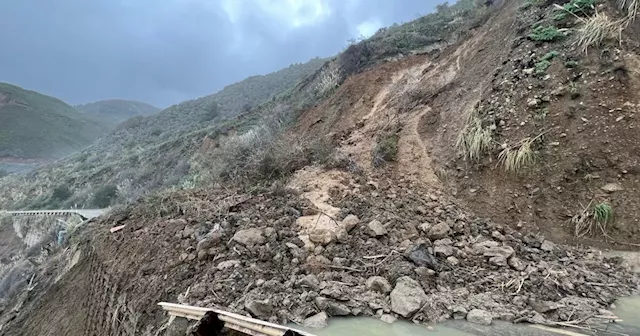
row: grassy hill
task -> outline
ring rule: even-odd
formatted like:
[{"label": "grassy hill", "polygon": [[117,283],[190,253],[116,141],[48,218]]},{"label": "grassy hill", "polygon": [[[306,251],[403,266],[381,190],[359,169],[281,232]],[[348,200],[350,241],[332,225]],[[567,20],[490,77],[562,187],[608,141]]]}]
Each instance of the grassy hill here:
[{"label": "grassy hill", "polygon": [[158,108],[143,102],[116,99],[112,99],[74,106],[77,110],[91,116],[97,117],[105,122],[110,126],[114,126],[133,117],[140,116],[147,116],[155,114],[161,110]]},{"label": "grassy hill", "polygon": [[[131,202],[151,193],[168,188],[189,188],[221,178],[243,179],[249,175],[278,176],[289,173],[324,150],[321,141],[312,141],[280,139],[279,134],[303,112],[329,96],[349,77],[377,65],[413,54],[432,53],[465,37],[465,32],[481,23],[483,17],[471,0],[462,0],[455,5],[440,9],[435,13],[411,22],[380,30],[371,38],[353,44],[331,60],[317,58],[303,64],[297,64],[270,74],[252,77],[226,87],[218,93],[177,104],[149,117],[136,116],[117,126],[115,130],[82,152],[39,169],[23,177],[6,177],[0,180],[0,208],[37,208],[77,206],[96,206],[95,200],[102,190],[110,190],[108,204]],[[59,187],[69,191],[63,199],[54,197],[53,191]],[[314,149],[308,148],[309,144],[318,144],[322,148]],[[442,25],[443,29],[431,31],[430,27]]]},{"label": "grassy hill", "polygon": [[96,138],[105,134],[108,129],[95,119],[79,112],[61,100],[5,83],[0,83],[0,157],[37,158],[53,158],[60,157],[81,149],[92,143]]}]

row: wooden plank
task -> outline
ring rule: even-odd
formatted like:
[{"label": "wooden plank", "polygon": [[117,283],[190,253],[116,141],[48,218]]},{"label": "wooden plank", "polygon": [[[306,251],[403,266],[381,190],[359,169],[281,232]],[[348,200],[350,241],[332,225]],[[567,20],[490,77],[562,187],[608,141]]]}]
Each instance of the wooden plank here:
[{"label": "wooden plank", "polygon": [[315,336],[313,334],[256,319],[216,309],[205,308],[192,306],[162,302],[158,304],[171,315],[183,317],[196,320],[202,319],[207,311],[211,311],[217,314],[219,319],[225,322],[225,326],[252,336],[282,336],[289,330],[293,331],[304,336]]}]

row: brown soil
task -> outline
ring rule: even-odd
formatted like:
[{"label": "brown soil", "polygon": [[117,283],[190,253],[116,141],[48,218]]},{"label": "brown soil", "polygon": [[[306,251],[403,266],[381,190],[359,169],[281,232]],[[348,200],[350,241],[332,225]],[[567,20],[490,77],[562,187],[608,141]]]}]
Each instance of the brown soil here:
[{"label": "brown soil", "polygon": [[[585,55],[571,47],[571,41],[539,46],[516,35],[519,22],[513,16],[507,19],[512,23],[497,22],[490,39],[484,39],[482,48],[474,47],[474,54],[462,59],[456,88],[437,96],[430,105],[438,116],[423,118],[421,133],[435,161],[445,173],[449,187],[477,213],[513,227],[522,226],[533,232],[541,232],[559,243],[584,244],[605,248],[632,249],[636,246],[616,242],[640,243],[640,216],[638,166],[640,135],[637,131],[637,114],[640,110],[638,59],[632,45],[637,36],[621,49],[610,49]],[[476,103],[484,120],[490,123],[504,121],[505,126],[498,126],[494,139],[498,144],[507,143],[513,144],[522,139],[544,133],[535,164],[519,174],[506,174],[498,163],[499,148],[478,164],[460,160],[453,145],[464,120]],[[607,229],[612,239],[605,239],[600,232],[577,239],[569,219],[583,210],[591,201],[592,206],[602,201],[612,205],[617,219]],[[557,50],[560,54],[548,70],[550,78],[523,75],[522,69],[534,66],[531,61],[552,50]],[[608,183],[618,183],[625,190],[609,193],[600,189]],[[564,68],[565,59],[578,59],[579,69]],[[543,106],[533,109],[526,105],[535,97],[542,98]],[[580,92],[580,97],[572,98],[568,89],[575,84]],[[567,92],[557,97],[552,92],[562,87]],[[507,31],[499,27],[515,27]],[[546,117],[537,117],[542,112]]]}]

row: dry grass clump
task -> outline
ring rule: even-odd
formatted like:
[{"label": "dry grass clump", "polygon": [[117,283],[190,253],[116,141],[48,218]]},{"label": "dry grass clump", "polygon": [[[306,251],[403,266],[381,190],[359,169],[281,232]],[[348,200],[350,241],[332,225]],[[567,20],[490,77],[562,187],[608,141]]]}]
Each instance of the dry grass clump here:
[{"label": "dry grass clump", "polygon": [[621,40],[621,33],[625,25],[624,20],[614,20],[604,13],[597,13],[589,18],[583,20],[584,24],[578,29],[576,35],[577,37],[576,44],[586,53],[589,47],[596,47],[601,45],[607,40]]},{"label": "dry grass clump", "polygon": [[498,157],[505,171],[517,173],[527,166],[535,162],[534,152],[532,148],[532,144],[537,139],[528,137],[522,140],[514,146],[504,148],[500,153]]},{"label": "dry grass clump", "polygon": [[607,231],[607,225],[614,221],[614,212],[611,205],[603,202],[596,205],[592,208],[591,207],[592,201],[587,206],[583,208],[582,212],[572,217],[570,221],[574,226],[574,234],[578,237],[584,237],[582,236],[593,234],[599,231],[605,236],[608,236]]},{"label": "dry grass clump", "polygon": [[462,152],[465,157],[475,161],[479,160],[482,155],[483,154],[490,151],[493,145],[492,131],[488,128],[484,128],[482,125],[482,121],[475,111],[470,117],[469,120],[460,134],[456,143],[456,147]]},{"label": "dry grass clump", "polygon": [[342,75],[342,71],[336,61],[332,61],[323,69],[320,75],[320,79],[315,88],[319,95],[324,95],[329,92],[337,88],[340,84],[341,79]]},{"label": "dry grass clump", "polygon": [[628,20],[633,22],[640,12],[640,0],[617,0],[618,5],[621,10],[626,11]]}]

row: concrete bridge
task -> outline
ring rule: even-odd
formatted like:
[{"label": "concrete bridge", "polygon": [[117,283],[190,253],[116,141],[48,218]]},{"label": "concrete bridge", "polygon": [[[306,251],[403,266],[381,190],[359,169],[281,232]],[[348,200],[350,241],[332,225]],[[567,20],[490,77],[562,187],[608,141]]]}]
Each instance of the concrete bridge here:
[{"label": "concrete bridge", "polygon": [[100,216],[110,209],[62,209],[60,210],[40,210],[18,211],[0,211],[0,214],[7,214],[13,216],[57,216],[73,214],[78,215],[84,219],[84,220],[88,220]]}]

